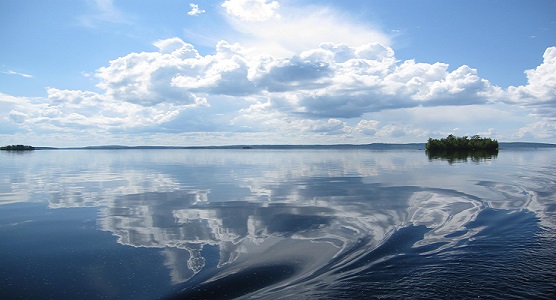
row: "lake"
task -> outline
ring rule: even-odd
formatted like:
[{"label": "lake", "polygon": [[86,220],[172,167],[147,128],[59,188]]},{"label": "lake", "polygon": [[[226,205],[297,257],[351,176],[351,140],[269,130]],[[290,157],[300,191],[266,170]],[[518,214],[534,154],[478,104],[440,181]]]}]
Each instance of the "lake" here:
[{"label": "lake", "polygon": [[109,150],[45,150],[25,152],[0,151],[0,299],[49,299],[338,299],[371,298],[428,299],[432,298],[551,299],[556,296],[556,149],[530,149],[501,149],[497,156],[480,159],[431,159],[422,151],[405,149],[378,151],[359,149],[319,149]]}]

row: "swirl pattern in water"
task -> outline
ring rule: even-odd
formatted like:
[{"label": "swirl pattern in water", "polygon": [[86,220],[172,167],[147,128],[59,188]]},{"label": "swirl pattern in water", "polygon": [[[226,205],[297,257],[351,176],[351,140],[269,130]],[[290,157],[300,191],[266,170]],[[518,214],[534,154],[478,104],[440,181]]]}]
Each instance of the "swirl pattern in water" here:
[{"label": "swirl pattern in water", "polygon": [[[8,172],[0,176],[0,235],[4,244],[0,249],[4,262],[1,268],[3,295],[94,298],[182,298],[187,299],[226,298],[306,298],[472,298],[552,298],[556,290],[555,150],[501,152],[487,159],[457,162],[429,159],[422,151],[304,150],[126,150],[112,151],[90,150],[86,151],[38,151],[24,155],[2,154],[1,166]],[[31,280],[36,276],[44,278],[48,285]],[[60,272],[79,278],[69,282]],[[87,237],[87,241],[76,242],[76,237]]]}]

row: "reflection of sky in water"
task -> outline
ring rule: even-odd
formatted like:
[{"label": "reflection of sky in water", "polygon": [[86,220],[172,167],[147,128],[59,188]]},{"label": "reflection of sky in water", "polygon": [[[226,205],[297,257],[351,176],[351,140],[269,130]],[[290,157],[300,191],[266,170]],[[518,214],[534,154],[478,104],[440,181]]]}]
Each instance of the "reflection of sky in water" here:
[{"label": "reflection of sky in water", "polygon": [[100,207],[98,227],[117,236],[120,244],[137,247],[160,248],[174,284],[185,282],[197,274],[214,281],[248,267],[296,264],[287,281],[275,285],[292,285],[317,274],[326,280],[333,280],[340,269],[352,263],[383,244],[401,228],[424,226],[429,230],[413,246],[426,248],[428,253],[434,253],[473,238],[482,228],[468,226],[487,207],[512,211],[527,209],[535,213],[544,227],[554,229],[555,152],[501,152],[497,159],[476,163],[457,163],[450,165],[442,161],[431,161],[420,151],[378,151],[299,150],[277,151],[195,150],[99,151],[38,151],[20,156],[2,154],[2,167],[9,171],[0,176],[0,203],[47,201],[50,208],[85,207]]}]

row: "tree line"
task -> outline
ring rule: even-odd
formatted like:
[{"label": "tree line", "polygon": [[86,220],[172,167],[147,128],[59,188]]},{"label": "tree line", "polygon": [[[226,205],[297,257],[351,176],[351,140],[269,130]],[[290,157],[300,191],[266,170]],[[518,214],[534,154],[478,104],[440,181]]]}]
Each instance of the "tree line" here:
[{"label": "tree line", "polygon": [[483,138],[478,135],[475,135],[470,138],[466,136],[461,137],[457,137],[451,134],[447,138],[435,139],[429,138],[429,139],[425,146],[427,151],[433,152],[458,151],[492,151],[497,150],[499,146],[497,140],[489,138]]},{"label": "tree line", "polygon": [[7,145],[9,146],[4,146],[0,147],[0,150],[19,151],[28,150],[34,150],[36,149],[32,146],[22,145]]}]

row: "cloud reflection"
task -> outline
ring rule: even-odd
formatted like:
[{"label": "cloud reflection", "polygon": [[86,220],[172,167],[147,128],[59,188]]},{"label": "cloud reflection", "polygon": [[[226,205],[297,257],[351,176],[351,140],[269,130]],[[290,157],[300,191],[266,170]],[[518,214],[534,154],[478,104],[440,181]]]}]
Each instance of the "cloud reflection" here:
[{"label": "cloud reflection", "polygon": [[[203,191],[188,191],[156,192],[118,196],[110,206],[102,208],[100,224],[102,230],[110,231],[118,237],[118,243],[138,247],[153,247],[163,249],[175,283],[186,281],[207,267],[207,260],[213,259],[204,254],[205,247],[212,246],[219,250],[215,267],[221,269],[220,274],[253,264],[272,265],[295,260],[298,267],[294,277],[289,281],[307,276],[327,265],[336,257],[357,247],[357,253],[365,253],[377,248],[399,228],[410,226],[425,226],[432,230],[415,246],[421,246],[441,242],[447,244],[453,240],[445,237],[457,231],[466,231],[465,225],[476,218],[482,207],[481,202],[469,196],[448,190],[430,190],[414,187],[388,187],[378,184],[363,183],[362,177],[338,178],[316,177],[296,180],[294,185],[288,181],[273,185],[280,199],[290,198],[296,201],[211,201],[210,193]],[[183,253],[168,249],[182,249]],[[180,262],[175,257],[185,260]]]}]

